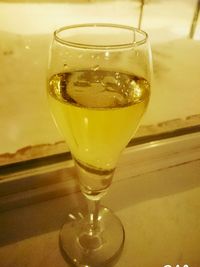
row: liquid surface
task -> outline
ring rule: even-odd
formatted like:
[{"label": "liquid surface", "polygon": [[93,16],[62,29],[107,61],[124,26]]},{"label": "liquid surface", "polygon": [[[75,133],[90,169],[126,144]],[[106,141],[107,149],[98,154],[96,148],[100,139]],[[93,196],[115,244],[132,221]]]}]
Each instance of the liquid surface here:
[{"label": "liquid surface", "polygon": [[86,70],[69,73],[59,73],[50,78],[48,91],[49,95],[49,101],[52,112],[58,126],[64,136],[73,155],[77,161],[99,170],[110,170],[114,168],[121,151],[123,150],[135,132],[149,100],[149,84],[145,79],[124,73],[94,70]]}]

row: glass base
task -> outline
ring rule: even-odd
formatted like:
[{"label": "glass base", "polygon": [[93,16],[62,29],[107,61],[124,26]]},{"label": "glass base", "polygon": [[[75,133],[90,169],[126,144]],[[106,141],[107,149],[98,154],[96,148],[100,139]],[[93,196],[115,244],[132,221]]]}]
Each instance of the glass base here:
[{"label": "glass base", "polygon": [[69,214],[70,220],[65,223],[62,228],[60,234],[60,244],[61,250],[63,255],[66,260],[72,262],[76,266],[95,267],[110,266],[116,261],[123,247],[125,236],[124,229],[122,225],[120,220],[108,209],[101,206],[98,217],[98,227],[96,231],[91,231],[88,221],[82,213],[78,212],[75,214]]}]

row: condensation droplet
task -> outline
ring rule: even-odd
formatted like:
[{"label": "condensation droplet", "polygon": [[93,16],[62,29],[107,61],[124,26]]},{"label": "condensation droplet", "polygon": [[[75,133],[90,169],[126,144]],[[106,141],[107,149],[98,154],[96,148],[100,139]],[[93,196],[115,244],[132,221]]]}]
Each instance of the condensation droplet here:
[{"label": "condensation droplet", "polygon": [[96,65],[92,67],[91,70],[96,71],[101,67],[98,65]]},{"label": "condensation droplet", "polygon": [[106,57],[109,57],[110,54],[109,51],[106,51],[105,54]]},{"label": "condensation droplet", "polygon": [[68,64],[65,63],[64,66],[65,70],[66,69],[68,68]]},{"label": "condensation droplet", "polygon": [[76,220],[76,217],[72,214],[67,215],[73,220]]},{"label": "condensation droplet", "polygon": [[139,56],[139,52],[137,51],[135,51],[135,56],[139,57],[137,56]]}]

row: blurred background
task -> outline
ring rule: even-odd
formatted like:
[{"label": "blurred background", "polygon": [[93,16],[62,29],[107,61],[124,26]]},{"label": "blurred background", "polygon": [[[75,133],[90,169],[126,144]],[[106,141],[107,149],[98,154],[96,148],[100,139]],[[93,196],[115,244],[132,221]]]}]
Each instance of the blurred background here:
[{"label": "blurred background", "polygon": [[54,30],[65,25],[92,22],[108,22],[138,27],[146,31],[149,35],[153,53],[154,75],[150,105],[138,131],[137,137],[153,135],[158,135],[164,132],[174,132],[178,129],[198,129],[200,122],[200,20],[199,12],[200,6],[200,0],[92,0],[72,0],[16,1],[0,1],[0,89],[1,94],[0,101],[0,120],[1,124],[0,137],[0,165],[4,165],[9,163],[43,156],[68,150],[53,122],[46,99],[46,79],[48,52]]}]

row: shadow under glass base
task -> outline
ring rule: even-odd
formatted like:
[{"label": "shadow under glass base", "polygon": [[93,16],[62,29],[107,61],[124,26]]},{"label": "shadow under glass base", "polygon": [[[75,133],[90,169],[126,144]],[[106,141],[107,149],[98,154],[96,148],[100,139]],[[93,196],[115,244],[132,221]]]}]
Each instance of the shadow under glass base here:
[{"label": "shadow under glass base", "polygon": [[60,245],[64,258],[69,261],[75,266],[95,267],[110,266],[115,262],[119,255],[122,250],[124,242],[125,236],[124,230],[123,226],[121,222],[110,210],[106,208],[101,206],[98,217],[100,230],[95,233],[91,233],[89,225],[87,222],[88,221],[82,213],[78,212],[75,214],[69,214],[70,220],[65,223],[62,228],[60,232]]}]

